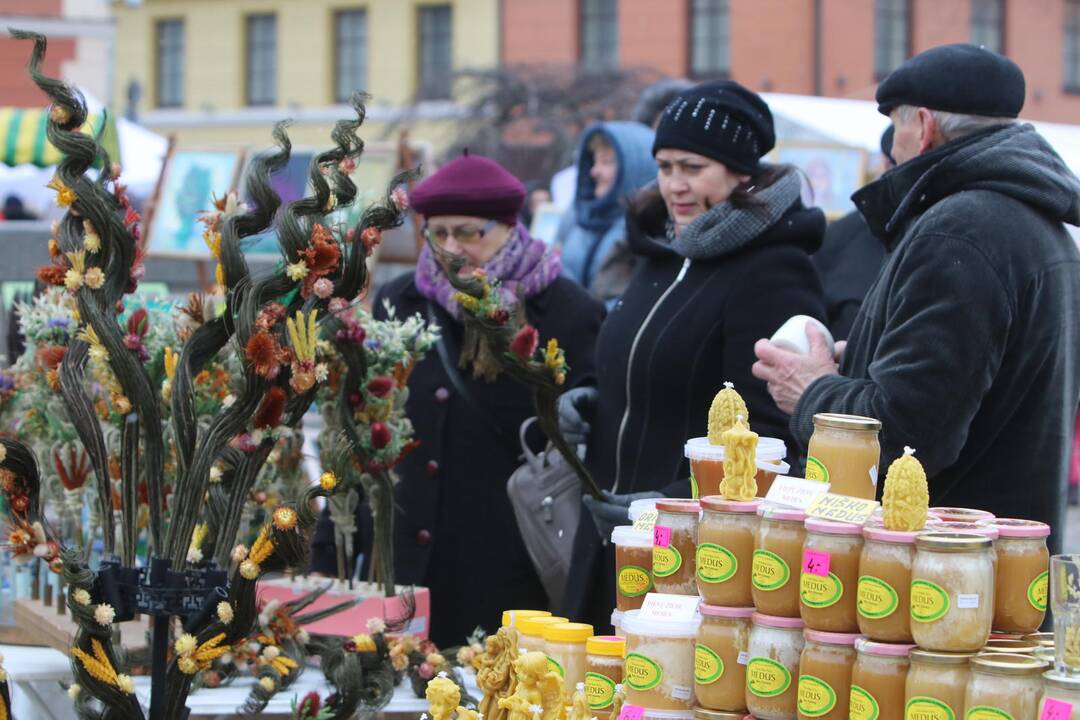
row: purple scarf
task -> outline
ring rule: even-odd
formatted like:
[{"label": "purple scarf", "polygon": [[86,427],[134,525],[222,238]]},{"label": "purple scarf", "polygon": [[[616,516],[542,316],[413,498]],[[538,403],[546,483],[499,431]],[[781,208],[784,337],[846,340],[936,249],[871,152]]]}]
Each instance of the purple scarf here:
[{"label": "purple scarf", "polygon": [[[561,273],[561,257],[556,249],[530,236],[523,224],[518,223],[507,242],[483,268],[490,278],[500,281],[500,292],[510,304],[516,303],[519,290],[526,299],[535,296],[553,283]],[[415,284],[421,295],[438,303],[457,320],[461,320],[460,306],[453,298],[456,291],[450,284],[445,272],[426,243],[418,258],[415,276]]]}]

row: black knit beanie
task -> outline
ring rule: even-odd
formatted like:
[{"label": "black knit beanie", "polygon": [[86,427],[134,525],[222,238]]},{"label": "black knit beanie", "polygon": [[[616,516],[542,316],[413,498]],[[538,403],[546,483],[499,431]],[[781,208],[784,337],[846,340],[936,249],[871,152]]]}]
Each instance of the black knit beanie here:
[{"label": "black knit beanie", "polygon": [[766,103],[757,94],[730,80],[725,80],[698,85],[683,92],[667,106],[656,129],[653,156],[661,149],[683,149],[719,161],[733,171],[751,174],[760,170],[759,160],[775,146],[775,135],[772,115]]}]

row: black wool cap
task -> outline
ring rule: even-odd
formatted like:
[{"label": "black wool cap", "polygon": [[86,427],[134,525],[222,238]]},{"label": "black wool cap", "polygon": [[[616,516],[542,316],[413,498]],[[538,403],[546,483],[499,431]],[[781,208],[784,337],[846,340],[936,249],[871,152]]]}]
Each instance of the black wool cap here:
[{"label": "black wool cap", "polygon": [[732,170],[743,173],[754,173],[760,170],[759,160],[775,146],[775,135],[773,118],[768,106],[760,96],[733,81],[725,80],[697,85],[679,94],[665,109],[657,126],[653,148],[653,156],[661,149],[682,149],[717,160]]},{"label": "black wool cap", "polygon": [[1016,118],[1019,114],[1025,101],[1025,78],[1019,66],[1006,57],[972,44],[952,44],[931,48],[905,61],[879,85],[876,94],[879,112],[886,115],[901,104],[953,113],[995,117]]}]

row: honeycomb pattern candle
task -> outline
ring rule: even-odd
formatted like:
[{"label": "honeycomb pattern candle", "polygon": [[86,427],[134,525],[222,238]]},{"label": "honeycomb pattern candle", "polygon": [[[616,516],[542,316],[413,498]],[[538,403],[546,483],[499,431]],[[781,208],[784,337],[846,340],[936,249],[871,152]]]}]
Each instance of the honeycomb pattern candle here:
[{"label": "honeycomb pattern candle", "polygon": [[749,415],[746,403],[730,382],[724,382],[724,388],[716,394],[710,408],[708,418],[708,433],[709,443],[713,445],[724,445],[722,436],[726,431],[733,427],[739,417],[748,423]]},{"label": "honeycomb pattern candle", "polygon": [[924,529],[926,524],[929,500],[927,478],[925,471],[921,464],[914,456],[915,450],[905,446],[904,454],[890,465],[885,481],[882,500],[883,522],[886,529],[896,531],[915,531]]},{"label": "honeycomb pattern candle", "polygon": [[756,450],[759,436],[749,429],[742,415],[736,417],[734,425],[722,434],[721,439],[725,447],[724,466],[724,477],[720,486],[720,492],[726,499],[736,501],[749,501],[754,499],[757,491],[756,474]]}]

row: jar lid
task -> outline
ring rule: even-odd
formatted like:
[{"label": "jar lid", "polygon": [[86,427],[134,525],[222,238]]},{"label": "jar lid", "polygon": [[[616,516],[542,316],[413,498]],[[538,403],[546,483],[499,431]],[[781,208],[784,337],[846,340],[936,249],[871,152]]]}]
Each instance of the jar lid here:
[{"label": "jar lid", "polygon": [[592,624],[564,622],[555,624],[549,623],[542,628],[542,634],[545,641],[575,643],[585,643],[593,634],[594,630]]},{"label": "jar lid", "polygon": [[828,632],[810,629],[804,629],[804,637],[808,640],[822,644],[842,646],[852,646],[863,636],[858,633],[840,633]]},{"label": "jar lid", "polygon": [[624,635],[637,635],[665,637],[673,638],[694,637],[700,625],[700,615],[696,615],[690,620],[662,620],[644,619],[639,616],[640,610],[626,611],[621,627]]},{"label": "jar lid", "polygon": [[992,547],[992,539],[986,536],[969,533],[945,532],[929,532],[919,534],[915,540],[917,548],[939,552],[962,552],[986,549]]},{"label": "jar lid", "polygon": [[765,626],[788,629],[797,629],[802,630],[804,627],[804,623],[801,618],[795,618],[776,616],[755,612],[752,616],[753,623]]},{"label": "jar lid", "polygon": [[544,626],[550,624],[554,624],[569,623],[569,618],[550,616],[545,616],[523,617],[518,619],[516,626],[521,633],[531,636],[542,636]]},{"label": "jar lid", "polygon": [[1055,637],[1053,632],[1036,632],[1034,633],[1025,634],[1021,639],[1028,641],[1033,642],[1039,645],[1049,647],[1054,647],[1055,643]]},{"label": "jar lid", "polygon": [[611,540],[612,544],[620,546],[641,547],[646,547],[651,548],[653,543],[653,533],[645,530],[636,530],[631,526],[617,526],[612,529]]},{"label": "jar lid", "polygon": [[949,507],[934,507],[929,509],[929,513],[947,521],[972,521],[980,519],[994,519],[995,515],[987,511],[969,508]]},{"label": "jar lid", "polygon": [[699,514],[700,510],[700,504],[697,500],[689,499],[658,499],[656,503],[656,509],[663,512],[674,513]]},{"label": "jar lid", "polygon": [[1039,646],[1039,644],[1022,640],[1006,639],[997,639],[991,638],[983,648],[983,652],[990,653],[1025,654],[1032,655]]},{"label": "jar lid", "polygon": [[693,712],[689,710],[665,710],[645,708],[641,716],[642,720],[693,720],[694,716]]},{"label": "jar lid", "polygon": [[695,707],[693,711],[693,717],[697,720],[743,720],[743,718],[748,717],[745,713],[710,710],[700,707]]},{"label": "jar lid", "polygon": [[805,522],[806,515],[804,511],[771,505],[763,505],[757,509],[757,514],[762,518],[771,520]]},{"label": "jar lid", "polygon": [[866,539],[882,542],[897,544],[913,544],[920,531],[902,531],[888,530],[876,524],[871,525],[869,524],[863,527],[863,534]]},{"label": "jar lid", "polygon": [[588,638],[586,642],[586,650],[587,654],[615,657],[624,657],[625,653],[625,640],[622,636],[611,635],[609,636],[596,636]]},{"label": "jar lid", "polygon": [[1044,683],[1048,686],[1080,692],[1080,677],[1076,677],[1070,676],[1060,673],[1055,670],[1050,670],[1043,673]]},{"label": "jar lid", "polygon": [[813,416],[814,427],[821,427],[837,429],[878,432],[881,428],[881,422],[876,419],[862,416],[831,413],[818,413]]},{"label": "jar lid", "polygon": [[721,606],[713,605],[702,603],[699,607],[699,611],[703,616],[731,618],[751,618],[755,612],[755,607],[743,607]]},{"label": "jar lid", "polygon": [[1049,536],[1052,530],[1048,524],[1036,521],[1014,518],[995,518],[976,521],[978,525],[986,525],[994,527],[999,531],[1000,537],[1015,538],[1040,538]]},{"label": "jar lid", "polygon": [[924,650],[916,647],[910,651],[909,655],[911,659],[934,664],[950,664],[948,665],[962,664],[967,665],[976,654],[971,652],[954,653]]},{"label": "jar lid", "polygon": [[529,617],[548,617],[552,615],[549,611],[541,610],[524,610],[504,610],[502,616],[502,627],[513,626],[517,626],[521,619]]},{"label": "jar lid", "polygon": [[745,513],[752,514],[756,513],[764,499],[758,498],[748,501],[739,501],[729,500],[721,495],[711,495],[702,498],[699,500],[701,507],[705,510],[733,513]]},{"label": "jar lid", "polygon": [[980,653],[971,660],[972,668],[997,675],[1016,676],[1040,676],[1048,669],[1048,662],[1029,656],[1003,653]]},{"label": "jar lid", "polygon": [[867,654],[879,656],[907,657],[916,646],[912,644],[901,644],[876,642],[868,640],[863,637],[855,641],[855,647],[857,651]]},{"label": "jar lid", "polygon": [[656,498],[643,498],[631,502],[628,509],[628,519],[635,523],[641,515],[647,511],[656,511]]},{"label": "jar lid", "polygon": [[[689,439],[684,445],[684,456],[692,460],[723,461],[725,446],[710,444],[707,436]],[[759,436],[755,453],[755,460],[772,461],[782,460],[786,457],[787,451],[786,444],[782,439]]]},{"label": "jar lid", "polygon": [[938,525],[933,530],[937,531],[951,533],[965,533],[981,535],[995,541],[1000,535],[998,528],[992,525],[966,521],[939,521]]},{"label": "jar lid", "polygon": [[805,524],[806,531],[825,534],[844,535],[861,535],[863,532],[863,526],[850,523],[833,521],[811,517],[806,519]]}]

